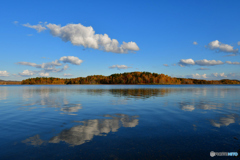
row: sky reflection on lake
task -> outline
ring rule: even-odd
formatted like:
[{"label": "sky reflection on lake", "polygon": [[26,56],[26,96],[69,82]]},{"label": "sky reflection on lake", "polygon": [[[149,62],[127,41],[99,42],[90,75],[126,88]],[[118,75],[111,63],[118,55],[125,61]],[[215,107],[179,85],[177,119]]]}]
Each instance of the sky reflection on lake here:
[{"label": "sky reflection on lake", "polygon": [[157,85],[76,85],[72,86],[60,85],[54,86],[0,86],[0,111],[1,131],[0,135],[2,143],[0,154],[1,159],[85,159],[167,159],[179,159],[179,157],[183,159],[189,158],[194,159],[208,159],[210,151],[229,151],[233,152],[238,151],[240,142],[235,139],[240,139],[239,130],[239,111],[240,105],[239,100],[240,86],[234,85],[220,85],[216,86],[194,85],[171,86]]}]

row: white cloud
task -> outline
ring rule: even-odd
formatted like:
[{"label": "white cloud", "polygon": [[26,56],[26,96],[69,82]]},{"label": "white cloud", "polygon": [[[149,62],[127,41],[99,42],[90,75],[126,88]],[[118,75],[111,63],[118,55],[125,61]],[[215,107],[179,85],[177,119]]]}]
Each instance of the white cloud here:
[{"label": "white cloud", "polygon": [[212,73],[211,76],[211,78],[218,79],[223,79],[228,78],[226,79],[240,80],[240,74],[238,73],[227,73],[229,74],[221,73]]},{"label": "white cloud", "polygon": [[228,77],[223,73],[218,74],[222,77]]},{"label": "white cloud", "polygon": [[64,66],[63,69],[66,70],[69,68],[68,64]]},{"label": "white cloud", "polygon": [[[139,48],[136,43],[131,41],[132,42],[123,42],[123,43],[120,47],[120,53],[127,53],[129,51],[138,51],[139,49]],[[111,52],[110,49],[109,51]],[[115,48],[114,50],[116,50]]]},{"label": "white cloud", "polygon": [[34,67],[39,68],[47,68],[57,66],[61,66],[62,64],[57,60],[54,61],[46,63],[39,64],[28,62],[18,62],[17,64],[21,65],[25,65]]},{"label": "white cloud", "polygon": [[[22,73],[20,73],[17,75],[24,76],[29,76],[37,73],[41,76],[49,76],[49,72],[61,72],[68,69],[69,68],[68,64],[65,65],[61,68],[57,68],[55,67],[62,66],[62,64],[59,60],[55,60],[55,61],[39,64],[28,62],[19,62],[16,64],[22,65],[31,66],[33,67],[43,69],[40,71],[30,71],[26,70]],[[70,58],[69,63],[76,64],[78,64],[80,60],[76,57],[73,57],[72,55],[73,59]],[[67,61],[68,60],[64,61],[64,58],[63,61],[65,62],[69,62]],[[70,57],[71,57],[71,56],[67,56]]]},{"label": "white cloud", "polygon": [[42,72],[38,74],[41,75],[39,76],[45,77],[49,76],[49,73],[46,73]]},{"label": "white cloud", "polygon": [[169,65],[167,64],[163,64],[164,66],[169,67]]},{"label": "white cloud", "polygon": [[197,74],[199,73],[189,75],[181,76],[176,76],[174,77],[184,78],[188,78],[201,79],[214,80],[229,79],[236,80],[240,80],[240,74],[238,73],[227,73],[227,74],[223,72],[224,73],[213,73],[206,75],[208,74],[201,74],[203,75]]},{"label": "white cloud", "polygon": [[219,78],[226,78],[228,76],[223,73],[212,73],[212,76]]},{"label": "white cloud", "polygon": [[192,43],[195,45],[199,44],[195,41]]},{"label": "white cloud", "polygon": [[197,73],[196,74],[192,74],[191,77],[195,79],[204,79],[208,78],[206,74],[201,75]]},{"label": "white cloud", "polygon": [[61,72],[66,69],[62,68],[59,68],[51,67],[47,67],[49,68],[45,68],[44,67],[43,72]]},{"label": "white cloud", "polygon": [[237,44],[240,46],[240,42],[239,40]]},{"label": "white cloud", "polygon": [[129,67],[125,65],[113,65],[108,68],[112,69],[116,68],[119,69],[126,69],[131,68],[133,67]]},{"label": "white cloud", "polygon": [[240,62],[236,62],[226,61],[227,65],[228,64],[240,65]]},{"label": "white cloud", "polygon": [[[36,25],[30,25],[28,22],[27,24],[23,24],[23,26],[30,28],[31,28],[35,29],[39,32],[46,30],[47,28],[41,24],[40,23]],[[46,24],[46,23],[45,22],[45,24]]]},{"label": "white cloud", "polygon": [[196,69],[198,70],[209,70],[209,68],[205,68],[201,67],[201,68]]},{"label": "white cloud", "polygon": [[62,76],[69,77],[74,76],[72,74],[64,73],[64,75]]},{"label": "white cloud", "polygon": [[45,68],[50,67],[59,66],[63,65],[58,61],[60,60],[56,60],[51,62],[46,63],[42,63],[41,66],[41,68]]},{"label": "white cloud", "polygon": [[179,64],[179,66],[183,67],[191,65],[194,65],[207,66],[219,65],[224,64],[222,61],[218,60],[217,61],[215,60],[206,60],[208,59],[198,60],[194,61],[193,59],[181,59],[178,64]]},{"label": "white cloud", "polygon": [[226,75],[228,78],[229,79],[236,79],[240,80],[240,74],[238,73],[230,73]]},{"label": "white cloud", "polygon": [[236,56],[238,55],[235,53],[227,55],[223,56],[225,57],[229,57]]},{"label": "white cloud", "polygon": [[6,71],[0,71],[0,77],[5,77],[9,76],[9,73]]},{"label": "white cloud", "polygon": [[49,29],[51,34],[54,36],[61,38],[64,42],[68,42],[69,41],[74,45],[80,46],[84,46],[86,48],[91,48],[96,49],[103,50],[107,52],[122,53],[127,53],[133,51],[138,51],[139,49],[138,45],[134,42],[124,42],[120,45],[117,39],[112,39],[106,34],[95,34],[94,30],[91,26],[87,27],[79,23],[80,24],[69,24],[65,26],[61,27],[61,25],[51,24],[52,23],[46,24],[46,21],[44,24],[40,23],[36,25],[30,25],[29,23],[25,24],[23,24],[23,26],[35,29],[39,32],[46,30],[47,28]]},{"label": "white cloud", "polygon": [[224,44],[220,42],[217,40],[210,42],[207,47],[211,49],[212,50],[216,50],[220,52],[237,53],[239,50],[237,49],[233,49],[233,46],[226,44]]},{"label": "white cloud", "polygon": [[197,60],[195,61],[196,65],[205,66],[209,66],[218,65],[225,64],[221,61],[219,60],[215,61],[217,60],[210,60],[204,59],[202,60]]},{"label": "white cloud", "polygon": [[181,59],[179,63],[178,62],[179,66],[183,67],[189,65],[195,65],[195,63],[193,59]]},{"label": "white cloud", "polygon": [[[30,66],[37,68],[41,68],[44,69],[40,72],[43,73],[44,73],[46,76],[48,72],[61,72],[69,68],[69,67],[70,66],[66,65],[62,68],[56,68],[56,66],[62,66],[62,64],[58,61],[60,60],[56,60],[51,62],[39,64],[28,62],[19,62],[16,64]],[[39,71],[34,71],[37,72]]]},{"label": "white cloud", "polygon": [[218,73],[212,73],[213,76],[217,77],[218,75]]},{"label": "white cloud", "polygon": [[39,66],[35,63],[27,62],[17,62],[17,64],[22,65],[30,66],[35,67]]},{"label": "white cloud", "polygon": [[76,65],[80,65],[83,61],[78,58],[79,57],[69,56],[64,56],[59,59],[59,60],[65,63],[70,63]]},{"label": "white cloud", "polygon": [[21,73],[18,74],[21,76],[31,76],[35,74],[33,71],[27,70],[25,70]]}]

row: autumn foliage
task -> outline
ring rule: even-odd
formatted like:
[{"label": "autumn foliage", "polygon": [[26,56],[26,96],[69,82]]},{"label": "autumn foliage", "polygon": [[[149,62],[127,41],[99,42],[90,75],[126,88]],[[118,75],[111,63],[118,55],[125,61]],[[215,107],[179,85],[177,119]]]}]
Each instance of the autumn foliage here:
[{"label": "autumn foliage", "polygon": [[230,80],[226,79],[222,80],[209,80],[211,81],[203,80],[182,78],[179,78],[171,77],[167,75],[154,73],[146,72],[129,72],[131,73],[113,74],[109,76],[95,75],[91,76],[66,79],[50,77],[49,78],[43,77],[30,78],[22,81],[22,84],[240,84],[240,81],[236,80]]}]

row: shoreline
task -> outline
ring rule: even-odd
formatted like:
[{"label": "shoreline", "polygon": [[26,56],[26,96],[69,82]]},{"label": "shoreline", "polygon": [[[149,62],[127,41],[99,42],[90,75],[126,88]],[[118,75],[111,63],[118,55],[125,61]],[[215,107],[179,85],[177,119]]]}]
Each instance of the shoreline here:
[{"label": "shoreline", "polygon": [[11,86],[14,85],[24,85],[22,86],[27,85],[240,85],[240,84],[0,84],[0,86],[11,85]]}]

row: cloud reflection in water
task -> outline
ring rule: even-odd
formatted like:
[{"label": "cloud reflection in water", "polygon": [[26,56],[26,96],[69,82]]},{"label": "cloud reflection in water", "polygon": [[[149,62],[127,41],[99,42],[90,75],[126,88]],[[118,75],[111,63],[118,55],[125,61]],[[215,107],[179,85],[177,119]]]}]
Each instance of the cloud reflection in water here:
[{"label": "cloud reflection in water", "polygon": [[[52,137],[48,142],[49,143],[59,143],[62,141],[72,146],[80,145],[85,143],[93,139],[94,136],[103,136],[111,132],[117,132],[118,130],[121,126],[126,127],[135,127],[139,124],[138,116],[130,116],[123,114],[118,114],[114,115],[106,115],[103,117],[110,118],[112,119],[97,119],[82,121],[77,121],[83,124],[82,125],[78,125],[73,127],[69,129],[64,130],[56,136]],[[45,142],[41,140],[39,135],[35,135],[35,136],[27,138],[27,139],[22,141],[22,143],[30,144],[35,146],[44,144]]]},{"label": "cloud reflection in water", "polygon": [[226,115],[226,117],[220,117],[219,120],[210,120],[210,122],[214,127],[218,127],[219,128],[225,126],[230,126],[228,125],[232,124],[236,122],[235,119],[240,116],[236,115]]}]

